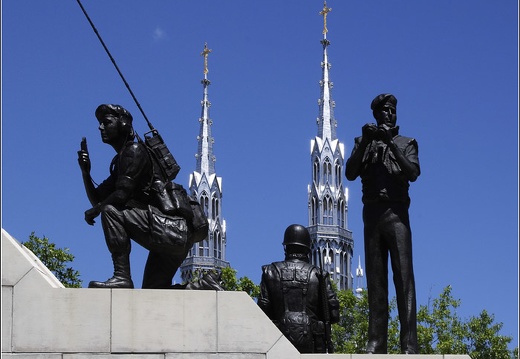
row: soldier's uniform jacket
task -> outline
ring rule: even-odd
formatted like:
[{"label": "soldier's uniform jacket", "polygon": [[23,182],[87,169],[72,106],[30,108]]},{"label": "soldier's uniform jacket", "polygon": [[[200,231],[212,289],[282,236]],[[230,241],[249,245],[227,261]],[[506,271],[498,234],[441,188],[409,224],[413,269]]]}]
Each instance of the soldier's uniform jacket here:
[{"label": "soldier's uniform jacket", "polygon": [[99,185],[96,190],[100,199],[103,200],[108,197],[111,193],[123,190],[131,194],[126,203],[112,203],[120,208],[125,207],[131,208],[134,207],[146,209],[151,200],[147,192],[150,186],[153,173],[153,168],[147,151],[144,144],[128,141],[123,148],[112,160],[110,167],[110,176]]},{"label": "soldier's uniform jacket", "polygon": [[300,352],[325,352],[324,341],[325,330],[324,323],[324,300],[326,301],[330,323],[335,323],[339,321],[339,303],[328,278],[322,275],[321,270],[315,266],[299,259],[289,259],[285,261],[276,262],[262,267],[261,292],[257,302],[261,308]]},{"label": "soldier's uniform jacket", "polygon": [[[363,196],[362,200],[364,204],[385,201],[403,202],[409,205],[410,201],[408,191],[409,187],[409,183],[402,171],[393,153],[386,144],[379,140],[373,140],[366,148],[363,156],[362,167],[360,176],[362,181],[363,189]],[[418,145],[415,139],[408,137],[398,135],[398,127],[395,127],[393,140],[398,148],[408,160],[420,168],[418,156]],[[363,137],[356,137],[355,144],[352,153],[357,150]]]}]

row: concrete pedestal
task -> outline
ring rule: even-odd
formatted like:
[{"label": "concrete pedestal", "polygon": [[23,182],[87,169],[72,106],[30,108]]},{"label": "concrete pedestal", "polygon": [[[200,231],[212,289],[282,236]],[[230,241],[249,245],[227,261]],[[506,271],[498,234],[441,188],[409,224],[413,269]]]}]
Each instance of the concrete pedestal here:
[{"label": "concrete pedestal", "polygon": [[[94,357],[98,359],[252,359],[320,359],[324,358],[345,359],[377,359],[390,357],[385,355],[331,354],[300,354],[263,313],[252,299],[244,292],[120,289],[65,288],[35,255],[2,229],[2,357],[21,359],[85,359]],[[393,355],[392,358],[451,359],[464,359],[470,356],[436,355]]]}]

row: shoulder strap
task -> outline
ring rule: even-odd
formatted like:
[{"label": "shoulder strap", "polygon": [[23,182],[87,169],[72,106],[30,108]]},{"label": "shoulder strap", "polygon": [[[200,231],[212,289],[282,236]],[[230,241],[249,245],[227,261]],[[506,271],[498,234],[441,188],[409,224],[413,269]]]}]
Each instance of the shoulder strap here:
[{"label": "shoulder strap", "polygon": [[152,168],[149,181],[148,182],[147,187],[143,190],[148,193],[152,188],[152,187],[156,173],[156,162],[154,156],[154,155],[149,147],[145,144],[137,133],[135,133],[135,136],[139,144],[140,144],[145,147],[146,151],[147,151],[148,155],[151,165]]}]

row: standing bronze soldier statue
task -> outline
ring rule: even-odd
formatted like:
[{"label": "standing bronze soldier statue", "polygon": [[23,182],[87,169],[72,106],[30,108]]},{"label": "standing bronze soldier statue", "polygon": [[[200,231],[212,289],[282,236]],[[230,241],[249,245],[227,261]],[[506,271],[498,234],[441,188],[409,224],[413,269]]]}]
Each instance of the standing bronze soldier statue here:
[{"label": "standing bronze soldier statue", "polygon": [[134,284],[131,278],[129,257],[131,249],[131,239],[149,250],[143,278],[142,288],[170,288],[176,271],[186,256],[192,244],[188,221],[192,214],[190,209],[178,207],[167,214],[158,209],[160,197],[164,192],[157,189],[157,184],[168,182],[160,174],[144,143],[140,141],[136,142],[136,136],[132,126],[132,115],[120,105],[104,104],[98,107],[95,112],[103,142],[112,146],[117,153],[110,164],[110,176],[99,185],[95,185],[90,175],[91,164],[85,138],[83,139],[78,157],[86,192],[92,207],[85,212],[85,221],[90,225],[94,225],[96,217],[100,216],[107,246],[111,254],[114,266],[114,276],[106,281],[90,281],[89,288],[133,288]]},{"label": "standing bronze soldier statue", "polygon": [[391,94],[380,94],[372,101],[371,108],[378,125],[370,123],[363,125],[362,136],[356,138],[352,153],[346,164],[346,178],[351,181],[360,176],[362,181],[363,197],[364,244],[369,306],[369,320],[367,353],[387,353],[388,319],[388,253],[390,255],[400,323],[400,344],[402,353],[413,354],[418,353],[417,338],[415,282],[412,259],[412,239],[408,212],[410,201],[408,191],[410,182],[414,182],[420,174],[417,143],[415,139],[398,135],[399,128],[396,124],[396,111],[397,99]]},{"label": "standing bronze soldier statue", "polygon": [[285,250],[285,260],[263,266],[260,288],[261,292],[257,303],[273,322],[301,353],[318,353],[333,352],[330,334],[330,325],[339,321],[339,303],[329,280],[328,273],[324,273],[317,267],[309,263],[309,257],[311,250],[311,240],[308,230],[300,225],[293,224],[286,229],[283,242]]}]

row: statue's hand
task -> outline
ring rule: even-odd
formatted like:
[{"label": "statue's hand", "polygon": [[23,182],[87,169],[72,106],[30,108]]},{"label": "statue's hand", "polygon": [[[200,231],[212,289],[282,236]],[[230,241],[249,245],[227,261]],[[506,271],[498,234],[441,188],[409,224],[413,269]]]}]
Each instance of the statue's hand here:
[{"label": "statue's hand", "polygon": [[100,213],[98,209],[94,208],[92,208],[85,211],[85,221],[90,225],[94,225],[95,221],[94,220],[99,214]]},{"label": "statue's hand", "polygon": [[375,124],[371,123],[366,123],[362,128],[362,133],[363,139],[372,140],[375,136],[376,130],[377,132],[377,127]]},{"label": "statue's hand", "polygon": [[91,163],[87,146],[86,139],[87,138],[83,137],[81,143],[81,149],[77,152],[78,154],[78,162],[80,167],[83,174],[88,175],[90,174],[91,167]]},{"label": "statue's hand", "polygon": [[385,144],[389,144],[392,140],[393,138],[392,129],[388,126],[384,124],[378,127],[378,133],[380,133],[379,137]]}]

